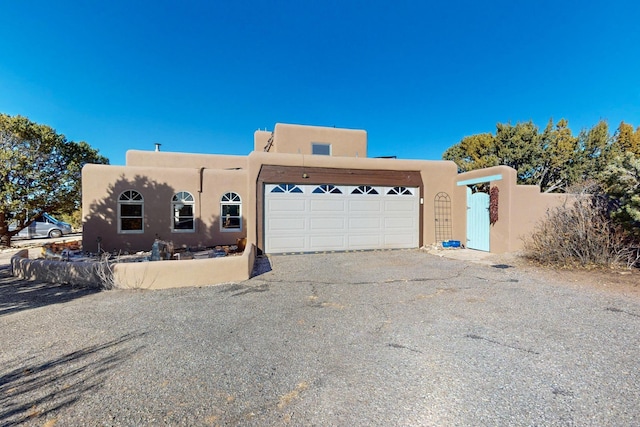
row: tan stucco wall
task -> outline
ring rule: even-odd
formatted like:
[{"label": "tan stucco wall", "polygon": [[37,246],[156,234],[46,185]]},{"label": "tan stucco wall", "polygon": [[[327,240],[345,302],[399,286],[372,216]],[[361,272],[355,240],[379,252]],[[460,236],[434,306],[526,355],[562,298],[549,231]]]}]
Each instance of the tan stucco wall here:
[{"label": "tan stucco wall", "polygon": [[[90,252],[96,252],[98,236],[102,239],[101,246],[105,251],[121,250],[132,251],[149,250],[156,238],[167,241],[172,241],[177,246],[204,246],[234,244],[238,238],[246,237],[246,215],[240,231],[220,231],[220,200],[225,192],[236,192],[242,199],[243,214],[249,205],[250,196],[247,191],[247,170],[141,167],[97,165],[86,165],[83,170],[83,249]],[[123,191],[134,189],[144,196],[144,233],[119,233],[117,221],[118,198]],[[178,191],[186,191],[192,194],[195,200],[195,232],[171,232],[172,220],[171,199]]]},{"label": "tan stucco wall", "polygon": [[274,134],[270,131],[262,130],[258,130],[254,132],[254,150],[259,152],[264,151],[267,146],[270,137]]},{"label": "tan stucco wall", "polygon": [[[186,155],[178,153],[134,152],[137,164],[145,164],[150,166],[122,166],[88,165],[83,169],[83,212],[84,224],[83,247],[90,252],[97,251],[97,238],[101,237],[101,248],[106,251],[121,250],[133,251],[149,250],[156,236],[163,240],[172,241],[176,245],[198,245],[209,246],[235,243],[238,238],[247,237],[249,244],[257,242],[257,192],[263,190],[256,187],[257,179],[262,165],[271,165],[328,168],[387,170],[400,171],[420,171],[424,185],[421,208],[423,212],[422,219],[422,244],[435,244],[435,222],[434,199],[438,192],[447,192],[452,200],[452,239],[465,241],[466,194],[455,186],[456,168],[454,162],[323,156],[253,152],[243,159],[247,168],[241,170],[201,169],[203,164],[216,165],[226,160],[229,156],[199,155]],[[127,233],[117,233],[117,199],[122,192],[129,189],[136,189],[144,195],[145,230],[143,234]],[[171,233],[171,197],[178,191],[188,191],[195,197],[196,233]],[[220,197],[229,190],[235,192],[242,197],[243,229],[239,232],[220,232]],[[186,160],[197,167],[187,168],[177,167]],[[200,173],[202,173],[202,192],[200,192]],[[177,158],[176,163],[170,160],[173,155]],[[175,165],[171,167],[162,167],[166,164]],[[301,175],[299,182],[305,182]]]},{"label": "tan stucco wall", "polygon": [[[419,172],[424,186],[421,196],[422,222],[421,243],[427,245],[435,243],[435,196],[441,192],[447,193],[451,200],[451,238],[466,243],[466,187],[457,185],[458,182],[501,174],[503,179],[491,181],[491,185],[499,188],[499,221],[491,226],[490,247],[492,252],[506,252],[521,249],[523,236],[529,233],[548,208],[563,203],[565,199],[562,195],[540,194],[537,187],[516,185],[516,170],[502,166],[458,174],[454,162],[438,161],[366,158],[367,135],[365,131],[301,125],[276,124],[273,134],[273,145],[268,153],[262,150],[273,133],[260,129],[254,133],[255,151],[246,156],[235,156],[143,151],[127,151],[127,166],[87,165],[83,171],[83,213],[85,233],[83,243],[86,250],[95,251],[98,237],[102,238],[102,248],[106,250],[148,250],[156,237],[173,242],[177,246],[232,244],[239,238],[247,237],[247,244],[256,244],[258,235],[258,194],[264,190],[256,186],[262,165],[320,168],[403,171]],[[138,189],[145,198],[145,232],[141,234],[123,234],[117,232],[117,197],[126,189]],[[178,191],[189,191],[196,199],[195,211],[197,224],[195,233],[171,232],[171,197]],[[220,197],[229,190],[238,194],[242,197],[243,226],[240,232],[221,232],[220,227]],[[332,143],[332,156],[311,155],[311,142]],[[302,175],[297,182],[304,183]]]},{"label": "tan stucco wall", "polygon": [[[502,180],[490,180],[490,187],[497,187],[499,191],[498,221],[490,227],[490,252],[496,253],[514,252],[522,249],[524,237],[528,235],[534,230],[536,223],[544,217],[547,210],[554,207],[562,205],[567,199],[567,194],[549,194],[541,193],[538,186],[526,185],[517,185],[517,170],[506,166],[498,166],[459,174],[456,178],[456,182],[459,182],[498,175],[502,175]],[[457,198],[463,197],[466,207],[466,186],[458,186]],[[466,237],[466,208],[465,217],[462,224],[465,229],[464,233]]]},{"label": "tan stucco wall", "polygon": [[[279,123],[275,125],[273,136],[273,144],[270,149],[269,153],[312,154],[312,143],[331,144],[331,156],[342,157],[367,157],[367,133],[363,130],[359,130],[314,126],[283,124]],[[254,134],[254,146],[256,152],[263,151],[268,140],[271,136],[271,132],[257,131]]]},{"label": "tan stucco wall", "polygon": [[[564,203],[566,196],[555,194],[541,194],[536,186],[516,185],[516,170],[505,166],[501,166],[458,174],[454,162],[303,155],[256,151],[245,157],[185,154],[181,153],[129,152],[133,163],[147,166],[121,166],[87,165],[83,170],[83,208],[84,228],[83,245],[85,250],[93,252],[97,249],[97,238],[102,238],[102,250],[149,250],[155,238],[173,242],[177,246],[205,246],[234,244],[238,238],[247,237],[249,245],[257,243],[257,195],[262,189],[256,187],[261,165],[325,168],[420,171],[424,187],[422,198],[422,243],[426,245],[435,243],[435,218],[434,199],[437,193],[446,192],[451,198],[451,238],[466,243],[466,187],[457,185],[458,182],[498,175],[503,179],[491,181],[490,185],[499,188],[499,221],[490,227],[490,250],[497,253],[516,251],[522,248],[522,238],[532,231],[537,221],[544,216],[547,209]],[[117,200],[122,191],[136,188],[144,196],[145,230],[144,234],[122,234],[117,231]],[[171,198],[177,191],[188,191],[195,197],[196,233],[171,232]],[[236,232],[224,232],[220,230],[220,197],[231,190],[242,197],[243,230]],[[244,167],[237,170],[224,168],[230,160]],[[306,180],[301,176],[298,182],[302,183]],[[187,164],[193,167],[180,167]]]},{"label": "tan stucco wall", "polygon": [[247,156],[220,155],[167,152],[144,151],[138,150],[128,150],[126,154],[126,166],[145,167],[180,168],[196,168],[198,169],[202,167],[212,169],[243,169],[247,167]]},{"label": "tan stucco wall", "polygon": [[[452,197],[453,227],[453,239],[464,241],[464,228],[459,227],[460,223],[465,221],[466,212],[459,213],[459,206],[465,206],[466,200],[466,194],[462,192],[462,197],[455,198],[455,177],[457,173],[457,167],[454,162],[444,161],[409,160],[366,158],[334,157],[307,155],[283,154],[254,152],[248,156],[249,162],[249,173],[248,182],[256,184],[261,165],[297,166],[354,169],[403,170],[420,172],[424,185],[423,203],[421,207],[423,211],[423,244],[430,244],[435,242],[435,222],[434,199],[438,192],[447,192]],[[257,234],[255,216],[247,216],[247,227],[249,241],[255,242]],[[252,204],[252,208],[248,215],[255,214],[255,193],[262,190],[254,187]],[[301,176],[299,182],[304,183],[305,179]]]},{"label": "tan stucco wall", "polygon": [[562,205],[571,200],[575,196],[568,194],[540,193],[538,186],[518,186],[515,190],[511,202],[511,233],[516,239],[509,248],[504,249],[502,252],[511,252],[523,249],[523,238],[528,237],[535,228],[537,223],[545,218],[547,211]]}]

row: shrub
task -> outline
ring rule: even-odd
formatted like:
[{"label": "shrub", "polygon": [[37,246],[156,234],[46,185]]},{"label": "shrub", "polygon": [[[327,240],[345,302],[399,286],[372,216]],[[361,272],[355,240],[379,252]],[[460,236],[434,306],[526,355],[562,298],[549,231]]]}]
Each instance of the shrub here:
[{"label": "shrub", "polygon": [[602,183],[604,192],[609,196],[612,201],[612,218],[618,223],[620,223],[626,230],[640,238],[640,156],[628,152],[623,155],[614,158],[607,166],[600,176]]},{"label": "shrub", "polygon": [[608,214],[607,202],[605,198],[583,193],[576,196],[574,200],[560,207],[548,211],[545,219],[538,223],[534,231],[529,237],[524,239],[524,256],[540,263],[562,266],[603,267],[627,267],[640,266],[640,245],[633,235],[620,226],[615,224]]},{"label": "shrub", "polygon": [[62,221],[69,223],[74,231],[81,230],[82,226],[82,209],[77,209],[69,214],[65,213],[65,214],[53,215]]}]

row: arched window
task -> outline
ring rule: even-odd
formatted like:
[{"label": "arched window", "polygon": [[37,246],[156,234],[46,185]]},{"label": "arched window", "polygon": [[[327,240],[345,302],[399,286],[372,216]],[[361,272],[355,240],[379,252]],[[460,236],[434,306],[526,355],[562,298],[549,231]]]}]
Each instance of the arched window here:
[{"label": "arched window", "polygon": [[128,190],[121,193],[118,199],[118,233],[144,233],[144,201],[142,195],[138,192],[134,190]]},{"label": "arched window", "polygon": [[242,227],[242,223],[241,210],[242,204],[240,196],[237,193],[229,192],[223,195],[221,199],[221,231],[241,231]]},{"label": "arched window", "polygon": [[177,232],[188,232],[195,231],[194,210],[194,197],[188,192],[182,191],[175,194],[172,199],[172,214],[173,218],[172,227],[172,231]]}]

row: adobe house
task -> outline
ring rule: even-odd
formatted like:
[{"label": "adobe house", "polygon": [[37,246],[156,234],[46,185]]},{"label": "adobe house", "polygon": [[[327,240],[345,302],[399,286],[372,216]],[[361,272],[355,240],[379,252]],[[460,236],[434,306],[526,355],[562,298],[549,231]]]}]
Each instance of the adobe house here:
[{"label": "adobe house", "polygon": [[[276,124],[273,132],[259,130],[254,133],[254,151],[246,156],[212,155],[150,151],[127,151],[126,166],[86,165],[83,170],[83,248],[88,251],[107,250],[148,251],[156,238],[173,242],[175,246],[206,246],[233,244],[242,237],[260,253],[288,253],[406,248],[415,248],[449,240],[460,240],[465,247],[499,253],[518,250],[522,244],[521,237],[529,232],[549,207],[564,203],[561,195],[541,194],[537,187],[516,185],[516,170],[503,166],[459,174],[456,165],[449,161],[411,160],[367,157],[367,133],[363,130],[282,124]],[[489,195],[472,190],[483,183],[489,188],[496,187],[497,221],[489,222]]]}]

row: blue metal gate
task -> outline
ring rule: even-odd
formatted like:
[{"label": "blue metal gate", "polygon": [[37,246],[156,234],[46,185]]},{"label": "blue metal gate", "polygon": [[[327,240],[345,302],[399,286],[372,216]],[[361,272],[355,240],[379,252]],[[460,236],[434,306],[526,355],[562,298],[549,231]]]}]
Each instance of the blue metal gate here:
[{"label": "blue metal gate", "polygon": [[490,240],[489,203],[489,195],[481,192],[472,193],[471,188],[467,187],[467,248],[485,251],[490,251]]}]

